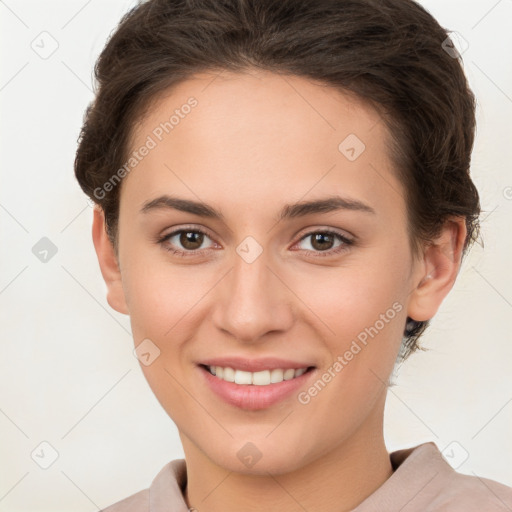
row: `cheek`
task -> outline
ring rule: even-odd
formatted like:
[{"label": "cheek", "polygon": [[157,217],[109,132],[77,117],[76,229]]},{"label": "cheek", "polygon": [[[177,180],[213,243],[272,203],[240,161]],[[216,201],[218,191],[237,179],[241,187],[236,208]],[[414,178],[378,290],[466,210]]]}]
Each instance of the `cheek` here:
[{"label": "cheek", "polygon": [[309,315],[310,323],[314,322],[330,355],[323,369],[334,374],[332,390],[336,389],[336,396],[347,404],[357,401],[362,403],[381,389],[392,370],[402,339],[406,318],[407,283],[406,278],[407,262],[399,260],[399,251],[395,254],[382,253],[357,266],[328,269],[322,269],[323,273],[308,274],[307,278],[298,280],[291,286],[315,315]]},{"label": "cheek", "polygon": [[[366,265],[360,264],[348,267],[318,269],[299,276],[290,274],[288,279],[294,291],[319,319],[324,326],[322,330],[331,338],[338,341],[341,347],[348,339],[356,338],[360,333],[377,323],[377,330],[389,332],[388,325],[396,322],[401,309],[406,309],[403,303],[405,286],[405,276],[400,272],[395,272],[387,265],[375,261]],[[385,326],[381,320],[382,314]]]},{"label": "cheek", "polygon": [[189,316],[208,288],[193,272],[173,271],[171,267],[160,269],[154,265],[139,272],[134,268],[123,280],[131,320],[135,335],[148,337],[153,336],[157,339],[163,340],[174,335],[178,331],[182,331],[183,327],[190,323]]},{"label": "cheek", "polygon": [[209,286],[199,279],[193,267],[174,267],[168,263],[164,265],[155,263],[145,265],[145,261],[134,256],[123,275],[123,285],[127,299],[134,342],[136,346],[148,339],[158,347],[158,355],[151,364],[145,365],[141,363],[141,368],[148,383],[158,401],[176,423],[181,424],[190,409],[190,396],[184,392],[181,384],[186,378],[190,361],[187,357],[188,342],[197,335],[197,328],[200,323],[198,316],[201,312],[201,299],[216,280]]},{"label": "cheek", "polygon": [[339,277],[326,280],[330,291],[322,293],[318,287],[308,293],[307,303],[311,310],[318,312],[321,322],[317,321],[318,328],[326,335],[321,337],[329,355],[324,361],[316,383],[301,395],[301,403],[310,403],[306,407],[320,417],[326,416],[331,418],[335,424],[342,424],[354,429],[368,415],[384,392],[400,346],[406,314],[399,281],[383,276],[379,279],[379,272],[369,270],[363,274],[347,272]]},{"label": "cheek", "polygon": [[136,243],[130,247],[126,246],[123,273],[123,287],[128,308],[135,345],[148,338],[157,344],[163,355],[172,354],[172,360],[176,360],[176,356],[181,355],[182,345],[187,348],[187,341],[194,337],[198,328],[208,313],[205,309],[209,303],[209,297],[219,279],[219,269],[208,265],[181,264],[171,261],[167,254],[144,248],[138,248]]}]

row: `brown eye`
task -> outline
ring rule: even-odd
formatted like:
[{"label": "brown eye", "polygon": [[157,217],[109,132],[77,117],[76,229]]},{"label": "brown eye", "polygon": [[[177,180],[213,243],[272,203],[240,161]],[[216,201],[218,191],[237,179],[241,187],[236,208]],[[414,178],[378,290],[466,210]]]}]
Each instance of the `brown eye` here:
[{"label": "brown eye", "polygon": [[166,235],[158,241],[164,248],[174,254],[184,256],[192,256],[202,251],[205,239],[211,239],[207,234],[200,230],[196,229],[184,228],[186,229],[177,230]]},{"label": "brown eye", "polygon": [[191,250],[195,250],[199,249],[202,244],[204,238],[204,234],[200,232],[190,231],[180,231],[179,242],[185,249]]},{"label": "brown eye", "polygon": [[[312,253],[316,256],[326,256],[335,255],[343,251],[346,251],[354,242],[341,234],[336,232],[326,230],[328,231],[317,231],[308,233],[300,240],[299,244],[306,240],[310,240],[310,245],[311,249],[307,247],[303,248],[308,253]],[[337,238],[339,241],[338,245],[335,244]]]},{"label": "brown eye", "polygon": [[317,233],[313,235],[308,235],[312,237],[312,244],[311,242],[312,247],[320,251],[329,250],[332,246],[334,241],[334,237],[332,235],[323,233]]}]

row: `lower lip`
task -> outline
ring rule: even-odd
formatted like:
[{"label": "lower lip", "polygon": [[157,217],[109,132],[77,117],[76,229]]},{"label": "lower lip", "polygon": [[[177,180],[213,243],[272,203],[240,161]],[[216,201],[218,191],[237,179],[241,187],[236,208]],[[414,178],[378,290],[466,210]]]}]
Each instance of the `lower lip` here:
[{"label": "lower lip", "polygon": [[243,385],[232,382],[228,382],[213,375],[204,366],[198,366],[211,390],[227,403],[245,410],[258,410],[267,408],[287,397],[303,385],[315,371],[313,367],[300,376],[292,379],[267,385]]}]

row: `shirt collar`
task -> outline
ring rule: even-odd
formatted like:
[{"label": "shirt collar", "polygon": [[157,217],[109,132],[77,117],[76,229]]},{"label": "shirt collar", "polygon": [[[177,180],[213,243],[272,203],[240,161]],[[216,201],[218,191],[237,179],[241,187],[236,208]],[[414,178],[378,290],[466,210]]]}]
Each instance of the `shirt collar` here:
[{"label": "shirt collar", "polygon": [[423,501],[426,495],[435,495],[442,491],[454,470],[443,457],[437,446],[434,442],[427,442],[414,447],[398,450],[390,453],[390,459],[394,472],[388,479],[367,498],[350,512],[379,512],[383,510],[403,510],[409,503],[412,507],[414,500]]},{"label": "shirt collar", "polygon": [[164,466],[154,479],[149,490],[149,512],[167,512],[172,509],[175,512],[190,512],[184,499],[184,492],[187,480],[186,467],[186,463],[185,459],[176,459]]}]

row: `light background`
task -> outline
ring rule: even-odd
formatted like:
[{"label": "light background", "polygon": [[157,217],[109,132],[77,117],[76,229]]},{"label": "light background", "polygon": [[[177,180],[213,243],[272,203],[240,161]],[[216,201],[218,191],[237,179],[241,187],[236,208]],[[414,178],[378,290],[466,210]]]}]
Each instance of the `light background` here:
[{"label": "light background", "polygon": [[[84,109],[92,98],[92,67],[108,36],[134,1],[28,1],[0,0],[1,67],[0,84],[1,125],[0,228],[1,243],[0,306],[1,346],[0,373],[0,512],[63,511],[85,512],[99,509],[149,486],[156,473],[170,460],[184,457],[176,429],[149,389],[134,355],[128,318],[110,309],[105,300],[105,291],[90,236],[92,211],[73,176],[73,160]],[[487,477],[512,486],[512,341],[510,323],[512,316],[512,279],[510,269],[512,249],[512,61],[511,0],[460,1],[430,0],[421,2],[445,27],[459,32],[470,45],[463,54],[466,72],[478,100],[478,130],[471,172],[481,194],[484,248],[475,245],[422,343],[431,350],[414,355],[401,367],[396,386],[389,390],[385,421],[385,434],[388,452],[433,440],[441,450],[447,447],[459,472]],[[43,236],[54,242],[58,252],[44,264],[31,250]],[[48,469],[42,469],[30,456],[37,447],[41,462],[50,456],[50,449],[39,446],[44,440],[51,444],[60,456]],[[54,54],[43,60],[30,45],[47,52],[53,43],[45,31],[59,44]],[[458,466],[466,450],[468,459]]]}]

